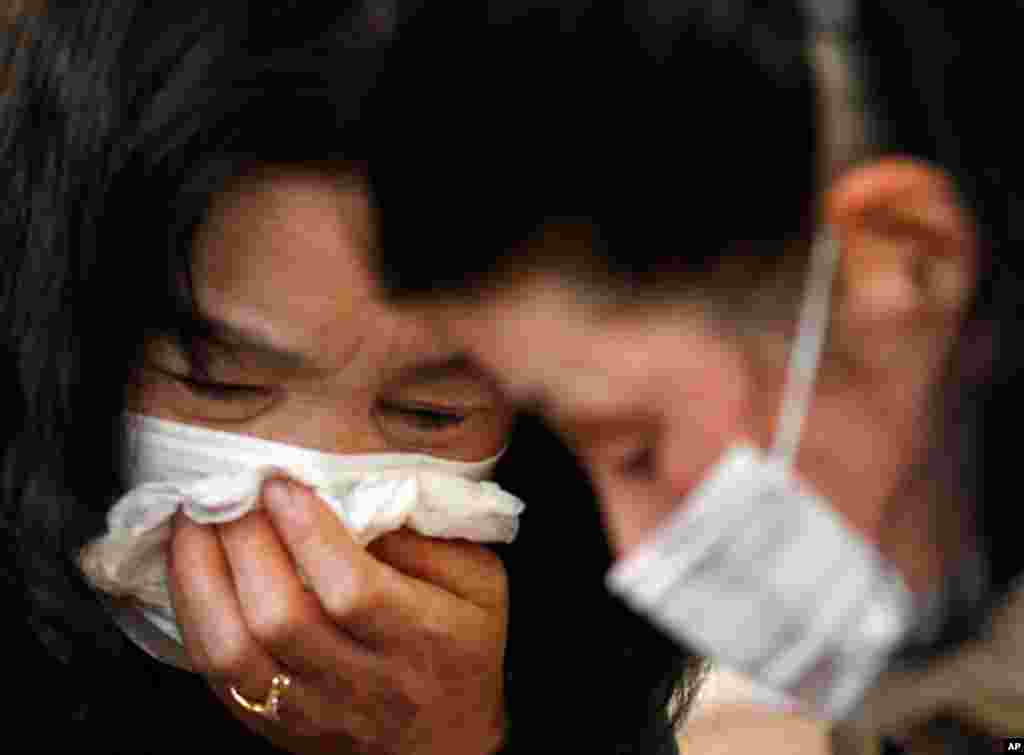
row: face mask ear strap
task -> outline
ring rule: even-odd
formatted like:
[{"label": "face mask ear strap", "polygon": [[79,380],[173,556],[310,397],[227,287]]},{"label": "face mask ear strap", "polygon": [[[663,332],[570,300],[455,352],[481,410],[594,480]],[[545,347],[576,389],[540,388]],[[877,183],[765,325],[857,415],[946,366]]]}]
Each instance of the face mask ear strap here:
[{"label": "face mask ear strap", "polygon": [[811,397],[830,316],[830,300],[835,271],[840,255],[839,245],[831,228],[825,224],[813,244],[804,299],[796,336],[790,355],[779,422],[776,431],[771,455],[788,470],[794,461]]}]

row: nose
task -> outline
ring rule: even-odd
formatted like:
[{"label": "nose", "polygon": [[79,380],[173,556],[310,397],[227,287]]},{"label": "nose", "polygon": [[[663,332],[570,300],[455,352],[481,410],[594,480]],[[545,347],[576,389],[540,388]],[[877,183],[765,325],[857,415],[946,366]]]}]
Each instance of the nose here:
[{"label": "nose", "polygon": [[344,402],[336,399],[332,401],[326,398],[321,402],[306,406],[305,411],[293,413],[287,430],[288,442],[332,454],[356,454],[393,451],[387,438],[381,430],[374,416],[372,407],[366,402]]}]

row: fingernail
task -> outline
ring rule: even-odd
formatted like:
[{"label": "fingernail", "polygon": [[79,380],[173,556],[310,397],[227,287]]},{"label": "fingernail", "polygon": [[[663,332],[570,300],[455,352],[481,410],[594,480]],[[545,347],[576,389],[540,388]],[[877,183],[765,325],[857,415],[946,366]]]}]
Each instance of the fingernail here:
[{"label": "fingernail", "polygon": [[287,526],[302,527],[310,524],[310,510],[304,498],[293,483],[287,479],[275,478],[265,482],[263,493],[264,502],[276,520]]}]

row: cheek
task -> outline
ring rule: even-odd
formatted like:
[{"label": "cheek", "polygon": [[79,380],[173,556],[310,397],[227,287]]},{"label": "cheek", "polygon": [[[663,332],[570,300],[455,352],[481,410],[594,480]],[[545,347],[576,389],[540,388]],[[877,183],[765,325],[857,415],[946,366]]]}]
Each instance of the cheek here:
[{"label": "cheek", "polygon": [[127,411],[173,419],[190,418],[199,414],[194,397],[181,385],[169,379],[160,377],[145,369],[140,369],[133,383],[129,385],[126,395],[126,407]]},{"label": "cheek", "polygon": [[759,421],[752,409],[752,380],[744,362],[737,353],[722,348],[708,352],[700,368],[685,372],[686,379],[677,378],[674,384],[666,382],[662,390],[662,404],[664,408],[664,431],[658,461],[665,486],[677,500],[688,495],[707,474],[727,448],[738,442],[751,442],[765,447],[766,424]]}]

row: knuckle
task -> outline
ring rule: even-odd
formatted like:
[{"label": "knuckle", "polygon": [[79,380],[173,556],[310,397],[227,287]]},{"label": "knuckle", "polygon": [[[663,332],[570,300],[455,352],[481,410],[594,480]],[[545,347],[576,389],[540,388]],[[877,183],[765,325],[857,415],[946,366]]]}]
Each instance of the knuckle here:
[{"label": "knuckle", "polygon": [[274,646],[288,643],[293,639],[300,623],[298,612],[288,599],[274,599],[269,594],[266,599],[261,601],[250,610],[249,620],[249,630],[257,641],[267,645]]},{"label": "knuckle", "polygon": [[200,673],[211,678],[224,681],[233,680],[244,677],[245,671],[249,666],[249,660],[252,655],[251,642],[240,633],[230,632],[222,635],[218,640],[204,649],[201,661],[203,668],[197,669]]},{"label": "knuckle", "polygon": [[416,631],[417,638],[423,647],[431,649],[435,652],[425,653],[431,660],[437,660],[433,657],[437,655],[436,648],[449,649],[458,646],[459,637],[456,632],[456,628],[453,624],[451,616],[438,611],[426,611],[421,615]]},{"label": "knuckle", "polygon": [[366,572],[361,571],[350,574],[348,579],[338,579],[321,597],[325,610],[336,621],[345,622],[365,620],[376,613],[383,604],[384,598],[379,582],[370,578]]}]

